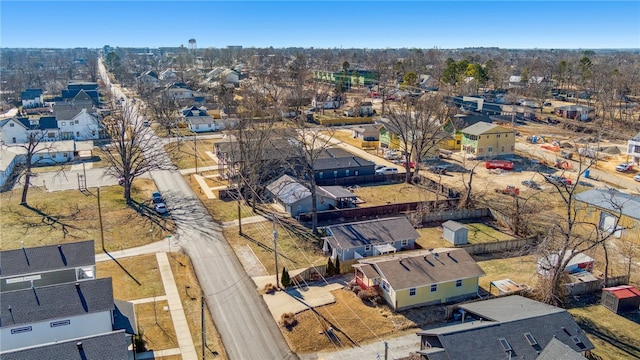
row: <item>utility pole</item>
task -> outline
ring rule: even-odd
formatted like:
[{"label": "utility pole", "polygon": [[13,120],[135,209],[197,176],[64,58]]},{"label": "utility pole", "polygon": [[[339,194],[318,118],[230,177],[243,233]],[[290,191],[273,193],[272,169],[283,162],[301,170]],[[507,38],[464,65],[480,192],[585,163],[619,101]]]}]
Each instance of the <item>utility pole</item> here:
[{"label": "utility pole", "polygon": [[241,207],[241,201],[240,192],[238,188],[238,200],[237,204],[238,218],[239,229],[237,234],[242,235],[242,226]]},{"label": "utility pole", "polygon": [[206,327],[205,320],[205,314],[204,297],[205,296],[201,295],[201,318],[202,338],[202,360],[206,360],[206,355],[205,351],[206,347],[206,330],[205,325]]},{"label": "utility pole", "polygon": [[273,230],[274,251],[275,257],[275,266],[276,284],[276,288],[280,288],[279,276],[278,265],[278,259],[277,240],[277,236],[278,234],[275,225],[275,214],[273,213],[272,212]]},{"label": "utility pole", "polygon": [[385,340],[384,344],[385,356],[384,355],[385,360],[388,360],[388,344]]},{"label": "utility pole", "polygon": [[97,191],[98,208],[99,218],[100,231],[101,243],[103,252],[106,252],[104,242],[103,224],[102,217],[101,209],[100,190],[100,186],[99,188],[98,186]]},{"label": "utility pole", "polygon": [[195,165],[195,169],[196,175],[198,172],[198,161],[197,144],[197,134],[198,133],[194,132],[194,149]]}]

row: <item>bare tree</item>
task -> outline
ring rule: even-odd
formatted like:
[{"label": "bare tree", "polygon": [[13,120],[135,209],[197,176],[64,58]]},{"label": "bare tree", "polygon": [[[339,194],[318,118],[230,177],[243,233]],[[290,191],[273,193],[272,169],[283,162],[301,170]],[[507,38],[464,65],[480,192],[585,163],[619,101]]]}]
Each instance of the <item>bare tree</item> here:
[{"label": "bare tree", "polygon": [[[579,254],[600,247],[606,250],[606,241],[612,237],[618,231],[622,231],[619,221],[622,214],[622,204],[618,203],[612,193],[603,197],[602,202],[607,204],[612,209],[611,214],[615,218],[615,223],[608,227],[603,227],[603,225],[585,215],[586,211],[576,199],[577,187],[562,181],[555,181],[550,184],[555,188],[555,192],[561,200],[561,214],[551,214],[545,218],[549,228],[538,246],[538,253],[541,257],[542,271],[538,285],[539,297],[543,302],[554,305],[561,305],[564,301],[564,286],[566,279],[565,270],[569,263]],[[584,175],[584,171],[590,169],[590,164],[584,167],[579,165],[577,181]],[[608,269],[605,269],[605,283],[607,279]],[[608,258],[604,266],[608,268]]]},{"label": "bare tree", "polygon": [[146,115],[157,122],[158,124],[168,132],[169,136],[172,136],[173,132],[177,129],[178,119],[180,116],[180,103],[166,91],[163,91],[158,94],[149,96],[146,102]]},{"label": "bare tree", "polygon": [[[55,152],[55,143],[49,141],[47,132],[38,129],[36,124],[28,131],[27,140],[25,143],[11,145],[10,147],[19,148],[23,154],[25,163],[24,166],[18,168],[18,178],[24,181],[21,198],[21,205],[27,205],[27,198],[29,189],[31,185],[31,180],[34,175],[32,170],[35,166],[52,164],[50,153]],[[60,172],[64,168],[60,166]]]},{"label": "bare tree", "polygon": [[381,121],[389,128],[388,130],[396,134],[399,140],[399,145],[404,153],[406,174],[405,182],[411,182],[412,174],[410,164],[411,161],[415,161],[418,168],[422,158],[428,154],[431,150],[437,148],[440,144],[440,142],[450,135],[441,129],[444,123],[448,113],[448,107],[440,97],[426,94],[413,105],[408,101],[404,101],[396,108],[390,109],[386,117]]},{"label": "bare tree", "polygon": [[150,129],[143,124],[143,119],[135,107],[121,104],[113,105],[117,110],[114,114],[104,119],[105,132],[111,140],[111,144],[106,147],[105,158],[108,164],[107,173],[122,179],[124,190],[124,198],[128,204],[132,204],[131,193],[131,187],[134,180],[147,172],[155,170],[171,169],[174,167],[169,158],[164,151],[161,139],[155,136]]}]

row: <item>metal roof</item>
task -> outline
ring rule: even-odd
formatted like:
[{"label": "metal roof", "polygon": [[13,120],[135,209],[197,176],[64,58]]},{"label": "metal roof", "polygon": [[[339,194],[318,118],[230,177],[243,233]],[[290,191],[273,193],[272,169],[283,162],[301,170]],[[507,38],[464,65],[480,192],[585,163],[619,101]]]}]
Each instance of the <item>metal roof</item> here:
[{"label": "metal roof", "polygon": [[610,211],[613,215],[620,214],[627,216],[631,218],[640,220],[640,196],[625,193],[612,189],[592,189],[577,194],[574,198],[578,201]]},{"label": "metal roof", "polygon": [[482,135],[488,133],[515,133],[515,131],[510,129],[505,128],[495,124],[483,122],[478,122],[461,130],[461,133],[469,134],[474,135]]},{"label": "metal roof", "polygon": [[301,184],[295,179],[288,175],[282,175],[282,176],[267,186],[267,190],[279,199],[285,204],[290,205],[300,200],[311,196],[311,191]]}]

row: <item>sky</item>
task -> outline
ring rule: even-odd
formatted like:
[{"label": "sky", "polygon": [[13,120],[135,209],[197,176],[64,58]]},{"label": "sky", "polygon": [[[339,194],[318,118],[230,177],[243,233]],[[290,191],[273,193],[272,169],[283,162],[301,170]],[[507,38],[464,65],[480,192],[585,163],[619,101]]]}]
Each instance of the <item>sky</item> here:
[{"label": "sky", "polygon": [[43,1],[1,0],[0,5],[0,47],[70,48],[79,47],[98,48],[108,45],[115,47],[161,47],[188,46],[189,39],[195,39],[198,48],[238,45],[245,47],[386,48],[435,48],[492,47],[526,49],[605,49],[640,48],[640,0],[621,1],[494,1],[370,1],[152,1]]}]

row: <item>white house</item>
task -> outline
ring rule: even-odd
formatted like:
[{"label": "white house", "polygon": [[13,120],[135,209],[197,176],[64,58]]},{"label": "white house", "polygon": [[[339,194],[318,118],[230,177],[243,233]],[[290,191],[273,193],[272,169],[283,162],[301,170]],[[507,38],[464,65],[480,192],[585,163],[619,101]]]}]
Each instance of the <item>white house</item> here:
[{"label": "white house", "polygon": [[73,283],[67,283],[48,286],[36,287],[0,293],[0,299],[2,306],[0,312],[2,322],[0,326],[0,354],[5,351],[58,341],[62,341],[90,335],[104,334],[112,331],[112,312],[114,305],[111,277]]},{"label": "white house", "polygon": [[[75,152],[86,151],[91,151],[94,142],[90,141],[77,142],[72,140],[66,140],[64,141],[42,142],[37,144],[33,153],[31,162],[33,165],[40,166],[51,165],[69,162],[75,160]],[[18,162],[22,163],[26,162],[25,157],[27,153],[27,149],[18,144],[16,145],[3,146],[3,149],[14,153],[19,157]]]},{"label": "white house", "polygon": [[193,90],[186,88],[175,86],[170,86],[165,90],[169,96],[173,99],[181,100],[186,99],[191,99],[195,96]]},{"label": "white house", "polygon": [[158,84],[159,82],[159,78],[156,72],[154,71],[147,71],[143,73],[138,77],[138,81],[144,84],[152,85],[153,86]]},{"label": "white house", "polygon": [[239,85],[239,73],[233,70],[220,67],[216,67],[207,73],[206,76],[209,82],[213,82],[230,83],[235,85]]},{"label": "white house", "polygon": [[630,139],[628,140],[627,147],[627,153],[631,158],[634,164],[639,165],[640,165],[640,132],[634,136]]},{"label": "white house", "polygon": [[22,122],[17,119],[19,118],[8,118],[0,121],[0,135],[1,133],[0,142],[3,144],[15,144],[26,143],[28,140],[28,127]]},{"label": "white house", "polygon": [[97,117],[88,112],[87,109],[83,108],[76,115],[69,119],[60,118],[56,118],[58,126],[60,130],[60,139],[63,140],[72,140],[71,139],[79,141],[88,140],[95,140],[100,138],[101,134],[104,130],[103,127]]},{"label": "white house", "polygon": [[27,89],[21,93],[21,100],[23,108],[34,108],[43,106],[44,103],[43,98],[43,93],[42,89]]},{"label": "white house", "polygon": [[18,158],[16,154],[12,152],[0,148],[0,187],[3,187],[11,175],[15,167],[18,162]]},{"label": "white house", "polygon": [[170,69],[165,69],[167,70],[162,71],[159,76],[159,80],[167,82],[172,82],[177,81],[177,77],[178,78],[176,73]]}]

